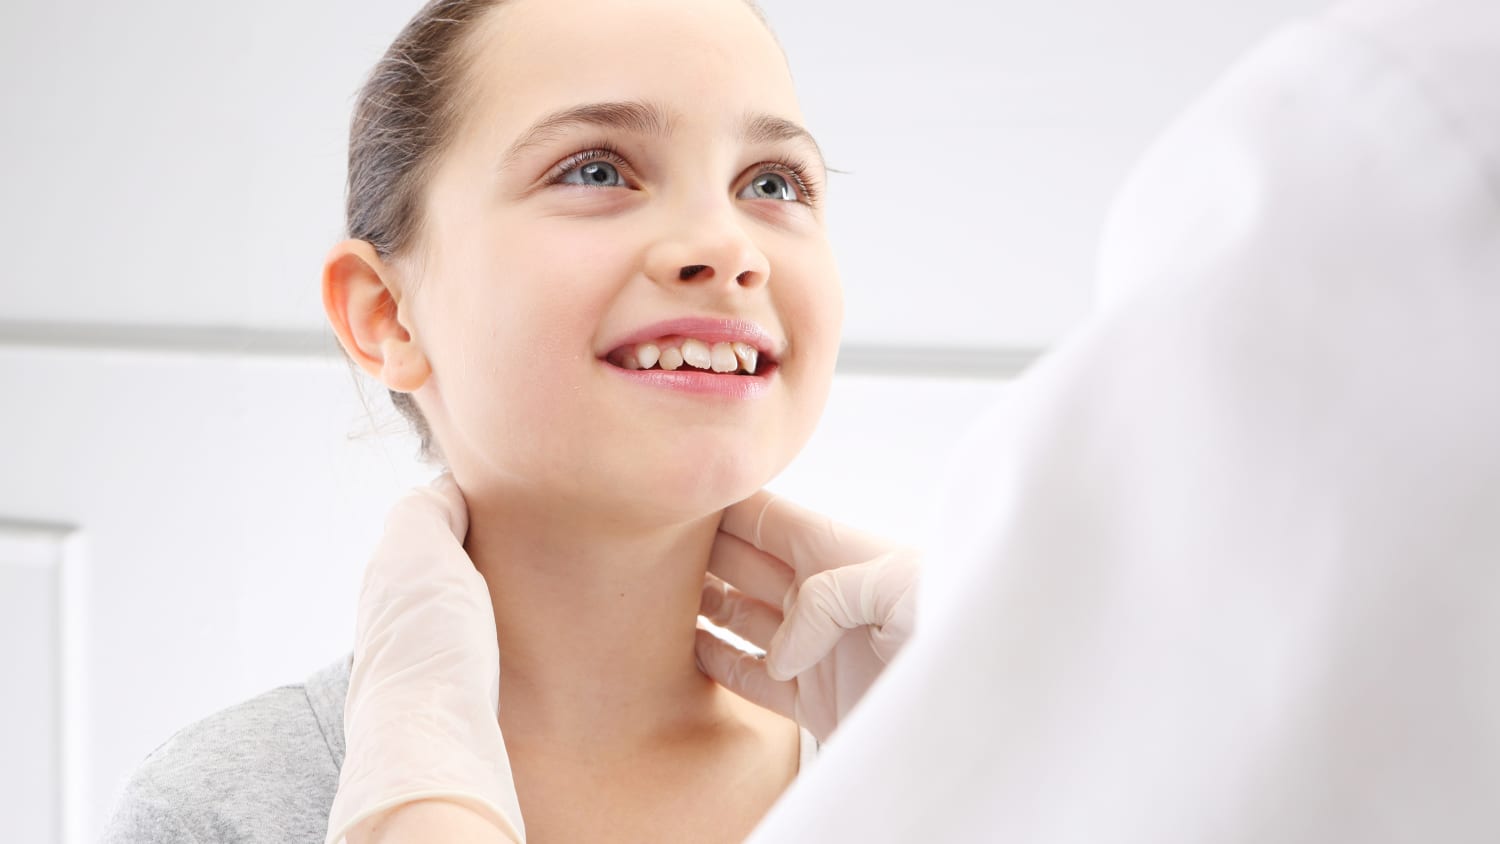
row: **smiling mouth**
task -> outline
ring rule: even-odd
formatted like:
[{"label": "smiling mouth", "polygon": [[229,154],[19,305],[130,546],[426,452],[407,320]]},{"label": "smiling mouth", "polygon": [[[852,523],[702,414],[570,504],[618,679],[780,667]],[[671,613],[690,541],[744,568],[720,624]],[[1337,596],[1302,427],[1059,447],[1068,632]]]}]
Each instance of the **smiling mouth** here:
[{"label": "smiling mouth", "polygon": [[710,344],[693,338],[671,338],[664,341],[627,345],[616,349],[603,358],[608,364],[629,371],[672,373],[692,373],[746,377],[763,377],[778,365],[772,356],[745,342],[719,342]]},{"label": "smiling mouth", "polygon": [[[741,366],[731,371],[722,371],[711,369],[702,369],[684,362],[674,367],[664,369],[660,361],[649,367],[641,367],[638,361],[622,361],[623,356],[618,353],[602,359],[606,364],[624,371],[644,374],[649,373],[656,376],[717,376],[747,378],[767,378],[780,369],[777,362],[760,363],[754,373],[748,372]],[[634,362],[635,366],[627,365]]]}]

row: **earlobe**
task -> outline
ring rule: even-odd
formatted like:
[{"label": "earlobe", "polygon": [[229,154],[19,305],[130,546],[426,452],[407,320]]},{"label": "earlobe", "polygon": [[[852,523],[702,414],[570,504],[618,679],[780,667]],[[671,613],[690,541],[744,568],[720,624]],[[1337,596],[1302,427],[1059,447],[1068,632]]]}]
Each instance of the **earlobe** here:
[{"label": "earlobe", "polygon": [[415,392],[425,383],[430,373],[430,368],[424,355],[412,340],[406,339],[387,338],[382,344],[382,363],[378,377],[388,387],[399,392]]},{"label": "earlobe", "polygon": [[401,392],[413,392],[420,388],[430,374],[430,366],[424,354],[400,320],[398,294],[389,283],[389,270],[369,242],[350,239],[335,245],[326,259],[322,279],[322,294],[326,315],[343,348],[359,367],[391,389]]}]

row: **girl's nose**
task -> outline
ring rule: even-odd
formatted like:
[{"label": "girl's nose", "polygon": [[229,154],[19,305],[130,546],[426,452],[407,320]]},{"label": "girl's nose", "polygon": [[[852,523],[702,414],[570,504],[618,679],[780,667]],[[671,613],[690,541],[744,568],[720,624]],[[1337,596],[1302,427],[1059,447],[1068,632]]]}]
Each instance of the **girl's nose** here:
[{"label": "girl's nose", "polygon": [[683,282],[712,283],[730,280],[742,287],[751,288],[768,283],[770,270],[768,258],[730,211],[724,211],[712,216],[669,226],[647,256],[647,272],[654,281],[669,285]]},{"label": "girl's nose", "polygon": [[[681,268],[679,275],[679,281],[690,281],[705,273],[712,275],[714,271],[711,266],[699,264]],[[748,286],[753,282],[752,276],[753,270],[746,270],[736,275],[737,279],[740,284]]]}]

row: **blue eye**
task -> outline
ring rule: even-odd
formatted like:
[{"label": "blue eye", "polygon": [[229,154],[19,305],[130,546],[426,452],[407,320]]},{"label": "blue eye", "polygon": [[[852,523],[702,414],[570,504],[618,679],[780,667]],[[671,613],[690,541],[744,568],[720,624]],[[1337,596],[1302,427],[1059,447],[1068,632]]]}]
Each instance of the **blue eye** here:
[{"label": "blue eye", "polygon": [[[564,172],[557,183],[564,184],[578,184],[593,187],[606,187],[625,186],[618,170],[614,165],[608,162],[595,160],[573,168]],[[576,172],[581,175],[582,181],[575,181],[567,177]]]},{"label": "blue eye", "polygon": [[789,183],[787,178],[779,173],[767,171],[758,176],[746,189],[754,192],[754,198],[767,198],[788,201],[798,201],[798,195]]},{"label": "blue eye", "polygon": [[[819,187],[809,178],[807,165],[794,159],[782,158],[764,163],[771,169],[762,170],[738,197],[749,199],[768,199],[817,206],[820,196]],[[552,176],[546,183],[550,185],[564,184],[594,188],[629,187],[619,169],[629,166],[617,150],[607,143],[598,147],[572,155],[555,168]]]}]

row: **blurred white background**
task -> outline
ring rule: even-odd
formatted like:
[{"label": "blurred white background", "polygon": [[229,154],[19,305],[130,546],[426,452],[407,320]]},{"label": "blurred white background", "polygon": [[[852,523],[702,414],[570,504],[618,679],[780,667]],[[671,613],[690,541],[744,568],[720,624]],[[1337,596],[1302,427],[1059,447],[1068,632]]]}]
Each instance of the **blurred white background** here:
[{"label": "blurred white background", "polygon": [[[362,79],[419,3],[402,0],[212,4],[165,0],[134,3],[10,1],[0,33],[3,106],[0,312],[0,615],[6,690],[0,715],[0,807],[13,841],[92,841],[126,774],[179,727],[272,687],[297,681],[351,649],[357,580],[393,498],[430,475],[381,388],[357,389],[326,325],[318,291],[322,257],[341,236],[348,116]],[[1152,137],[1247,47],[1286,18],[1324,6],[1317,0],[1002,3],[763,0],[791,60],[807,121],[834,169],[828,216],[847,296],[845,347],[826,419],[805,452],[770,488],[842,520],[897,539],[924,545],[950,444],[1019,371],[1088,313],[1094,244],[1112,193]]]}]

